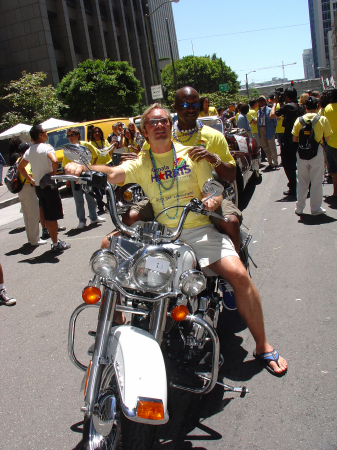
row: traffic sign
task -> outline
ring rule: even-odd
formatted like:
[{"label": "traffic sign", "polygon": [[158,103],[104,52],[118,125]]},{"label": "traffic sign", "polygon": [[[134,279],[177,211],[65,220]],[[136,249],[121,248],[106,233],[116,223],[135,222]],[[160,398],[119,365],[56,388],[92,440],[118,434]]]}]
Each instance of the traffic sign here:
[{"label": "traffic sign", "polygon": [[219,91],[222,92],[229,91],[229,84],[227,83],[225,84],[220,84],[219,87]]},{"label": "traffic sign", "polygon": [[164,98],[163,97],[162,87],[160,83],[159,85],[157,85],[151,86],[151,91],[153,100]]}]

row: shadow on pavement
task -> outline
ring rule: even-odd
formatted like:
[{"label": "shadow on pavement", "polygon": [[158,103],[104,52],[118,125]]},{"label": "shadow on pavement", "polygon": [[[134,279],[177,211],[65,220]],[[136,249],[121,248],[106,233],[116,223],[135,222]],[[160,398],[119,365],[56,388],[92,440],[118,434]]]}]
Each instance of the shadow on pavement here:
[{"label": "shadow on pavement", "polygon": [[302,214],[299,218],[298,223],[301,223],[305,225],[316,225],[332,223],[337,221],[337,219],[331,217],[325,214],[314,216],[310,214]]},{"label": "shadow on pavement", "polygon": [[244,191],[239,193],[239,199],[238,206],[241,211],[242,211],[247,208],[248,205],[255,191],[256,187],[257,184],[261,184],[262,182],[262,174],[259,179],[257,183],[253,176],[251,178],[247,184],[245,189],[244,190]]},{"label": "shadow on pavement", "polygon": [[34,265],[35,264],[41,264],[46,263],[51,264],[55,264],[59,262],[59,261],[58,257],[63,253],[55,253],[50,250],[36,257],[25,259],[17,262],[20,263],[26,263]]},{"label": "shadow on pavement", "polygon": [[25,231],[25,227],[24,226],[22,227],[18,227],[9,231],[8,234],[17,234]]},{"label": "shadow on pavement", "polygon": [[324,197],[324,202],[328,204],[331,209],[337,209],[337,197],[335,196],[326,196],[328,197]]},{"label": "shadow on pavement", "polygon": [[11,256],[20,254],[24,255],[28,255],[34,252],[35,249],[39,247],[35,246],[33,246],[27,243],[26,243],[21,246],[21,247],[10,251],[5,254],[5,256]]}]

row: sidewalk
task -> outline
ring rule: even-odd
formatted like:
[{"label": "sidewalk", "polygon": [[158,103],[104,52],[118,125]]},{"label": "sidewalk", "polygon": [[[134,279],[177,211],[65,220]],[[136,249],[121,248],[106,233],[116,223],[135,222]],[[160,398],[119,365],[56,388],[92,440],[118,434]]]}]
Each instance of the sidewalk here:
[{"label": "sidewalk", "polygon": [[17,194],[13,194],[9,192],[4,182],[4,179],[6,175],[9,168],[9,166],[5,166],[3,169],[3,184],[0,188],[0,209],[1,209],[19,202],[19,199]]}]

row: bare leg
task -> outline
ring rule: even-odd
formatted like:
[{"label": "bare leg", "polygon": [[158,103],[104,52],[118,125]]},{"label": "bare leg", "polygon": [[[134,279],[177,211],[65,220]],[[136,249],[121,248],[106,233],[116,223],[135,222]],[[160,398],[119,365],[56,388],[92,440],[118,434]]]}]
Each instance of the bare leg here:
[{"label": "bare leg", "polygon": [[337,196],[337,173],[333,173],[332,175],[333,181],[333,196]]},{"label": "bare leg", "polygon": [[220,232],[229,236],[233,243],[236,251],[238,253],[240,249],[241,242],[240,231],[240,222],[238,218],[238,217],[233,214],[224,216],[227,220],[228,221],[222,220],[220,220],[219,223],[218,227]]},{"label": "bare leg", "polygon": [[58,225],[57,221],[49,221],[45,220],[46,229],[47,228],[51,239],[54,244],[57,244],[58,240]]},{"label": "bare leg", "polygon": [[39,208],[40,212],[40,221],[42,228],[46,228],[46,225],[43,212],[41,205]]},{"label": "bare leg", "polygon": [[[209,267],[229,282],[233,288],[237,307],[240,314],[242,316],[251,332],[256,343],[256,353],[259,355],[273,350],[273,348],[268,342],[265,333],[262,308],[260,298],[257,290],[239,258],[232,256],[221,259],[210,265]],[[285,359],[279,356],[279,367],[274,361],[270,362],[270,366],[277,373],[285,372],[287,368],[287,363]]]},{"label": "bare leg", "polygon": [[2,266],[0,262],[0,284],[4,284],[4,276]]},{"label": "bare leg", "polygon": [[123,215],[122,218],[123,223],[124,223],[128,226],[130,226],[136,222],[142,220],[138,212],[134,210],[131,209]]}]

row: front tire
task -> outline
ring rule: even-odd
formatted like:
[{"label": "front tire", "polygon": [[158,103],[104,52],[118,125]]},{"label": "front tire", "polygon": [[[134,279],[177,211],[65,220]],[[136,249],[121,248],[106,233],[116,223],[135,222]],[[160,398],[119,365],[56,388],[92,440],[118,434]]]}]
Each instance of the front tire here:
[{"label": "front tire", "polygon": [[102,392],[108,392],[115,396],[116,400],[116,412],[113,426],[110,432],[107,436],[102,436],[96,430],[93,421],[93,416],[85,415],[83,429],[83,450],[150,450],[152,446],[154,435],[154,426],[133,422],[125,417],[121,409],[118,390],[116,384],[114,371],[111,365],[105,369],[102,375],[102,380],[100,386],[98,398]]}]

